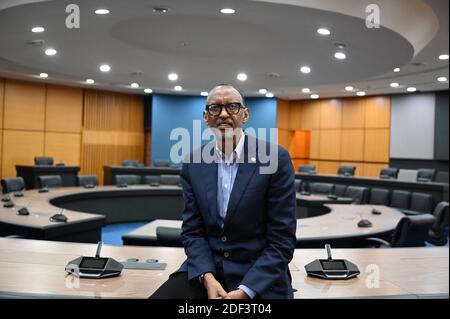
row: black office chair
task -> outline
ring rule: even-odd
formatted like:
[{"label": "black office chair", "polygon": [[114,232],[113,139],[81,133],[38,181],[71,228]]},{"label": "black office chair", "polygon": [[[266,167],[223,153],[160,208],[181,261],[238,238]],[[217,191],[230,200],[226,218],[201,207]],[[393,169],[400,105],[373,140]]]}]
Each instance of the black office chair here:
[{"label": "black office chair", "polygon": [[159,246],[176,247],[183,247],[182,242],[181,234],[182,230],[180,228],[164,227],[160,226],[156,228],[157,245]]},{"label": "black office chair", "polygon": [[34,157],[34,161],[35,165],[53,165],[54,162],[53,157]]},{"label": "black office chair", "polygon": [[397,179],[398,177],[399,169],[397,168],[382,168],[380,172],[380,179]]},{"label": "black office chair", "polygon": [[143,183],[149,185],[155,184],[159,184],[161,183],[161,179],[159,175],[148,175],[143,177]]},{"label": "black office chair", "polygon": [[78,175],[77,178],[77,186],[83,186],[81,187],[92,186],[98,186],[98,179],[96,175]]},{"label": "black office chair", "polygon": [[345,185],[335,184],[334,187],[334,195],[338,196],[339,197],[344,197],[345,195],[346,189],[347,191],[347,186]]},{"label": "black office chair", "polygon": [[420,182],[430,182],[435,180],[436,172],[436,170],[434,169],[419,169],[417,173],[417,181]]},{"label": "black office chair", "polygon": [[2,179],[1,182],[2,190],[3,194],[14,192],[19,192],[25,189],[25,186],[24,181],[22,177],[12,177],[14,178],[10,178]]},{"label": "black office chair", "polygon": [[436,175],[435,182],[442,183],[449,183],[449,172],[447,171],[438,171]]},{"label": "black office chair", "polygon": [[362,204],[367,202],[367,196],[368,190],[366,187],[354,186],[348,186],[345,192],[345,197],[349,197],[353,199],[353,203],[358,204]]},{"label": "black office chair", "polygon": [[428,242],[434,245],[439,246],[443,246],[447,244],[449,233],[449,203],[444,201],[439,203],[438,204],[433,213],[436,219],[428,234],[429,234]]},{"label": "black office chair", "polygon": [[127,167],[140,167],[140,164],[138,160],[134,160],[128,159],[127,160],[123,160],[122,165],[122,166]]},{"label": "black office chair", "polygon": [[154,160],[154,167],[170,167],[170,162],[166,160]]},{"label": "black office chair", "polygon": [[334,184],[328,183],[309,183],[309,190],[311,193],[318,194],[323,194],[328,195],[333,193],[334,189]]},{"label": "black office chair", "polygon": [[414,192],[411,196],[411,199],[409,208],[405,210],[405,209],[401,211],[407,215],[431,214],[433,200],[431,195],[430,194],[422,193],[418,193]]},{"label": "black office chair", "polygon": [[298,172],[303,173],[315,174],[316,172],[316,166],[314,165],[299,165],[298,170]]},{"label": "black office chair", "polygon": [[48,187],[46,188],[58,187],[62,187],[62,179],[60,175],[50,175],[46,176],[38,176],[37,179],[38,183],[38,187],[41,188]]},{"label": "black office chair", "polygon": [[436,219],[432,214],[424,214],[423,215],[403,217],[399,222],[392,236],[390,243],[380,238],[367,238],[365,244],[366,247],[386,248],[393,247],[424,247],[428,237],[428,233],[433,224],[435,223]]},{"label": "black office chair", "polygon": [[141,180],[141,176],[137,175],[116,175],[115,179],[116,181],[116,185],[136,185],[140,184]]},{"label": "black office chair", "polygon": [[160,181],[161,185],[180,185],[180,176],[178,175],[166,175],[162,174],[164,175],[160,175]]},{"label": "black office chair", "polygon": [[389,205],[389,197],[390,191],[386,189],[376,188],[371,188],[370,193],[369,204],[376,205],[385,205],[385,206]]},{"label": "black office chair", "polygon": [[295,179],[295,186],[296,192],[302,191],[300,190],[302,181],[299,179]]},{"label": "black office chair", "polygon": [[403,209],[405,210],[408,209],[410,202],[410,196],[411,196],[410,192],[406,191],[398,190],[393,190],[392,192],[391,201],[389,206],[396,208]]},{"label": "black office chair", "polygon": [[356,166],[340,166],[338,169],[338,175],[349,176],[355,176]]}]

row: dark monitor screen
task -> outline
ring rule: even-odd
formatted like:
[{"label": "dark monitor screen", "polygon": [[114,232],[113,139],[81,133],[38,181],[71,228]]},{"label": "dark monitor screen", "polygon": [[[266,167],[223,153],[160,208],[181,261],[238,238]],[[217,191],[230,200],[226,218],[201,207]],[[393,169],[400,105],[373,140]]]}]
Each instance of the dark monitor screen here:
[{"label": "dark monitor screen", "polygon": [[342,260],[330,260],[332,261],[324,260],[320,260],[323,270],[347,270],[347,268],[344,261]]},{"label": "dark monitor screen", "polygon": [[108,259],[109,258],[99,258],[87,257],[83,257],[79,267],[82,268],[101,269],[103,269],[105,266]]}]

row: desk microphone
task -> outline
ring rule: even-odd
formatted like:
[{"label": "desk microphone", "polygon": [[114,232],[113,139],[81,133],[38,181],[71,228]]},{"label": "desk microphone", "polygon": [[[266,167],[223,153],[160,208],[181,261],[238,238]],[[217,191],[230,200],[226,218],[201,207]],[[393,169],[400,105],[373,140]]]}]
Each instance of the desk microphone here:
[{"label": "desk microphone", "polygon": [[52,222],[67,222],[68,220],[67,216],[66,216],[63,214],[65,210],[66,209],[62,209],[59,214],[54,214],[56,215],[51,216],[49,220]]},{"label": "desk microphone", "polygon": [[37,191],[40,193],[45,193],[49,192],[49,191],[48,187],[44,187],[46,186],[42,187]]},{"label": "desk microphone", "polygon": [[362,215],[361,214],[357,214],[360,216],[360,221],[357,223],[358,227],[364,228],[368,228],[373,226],[372,225],[371,221],[367,219],[363,219]]},{"label": "desk microphone", "polygon": [[23,192],[19,191],[14,193],[14,197],[23,197],[24,196]]},{"label": "desk microphone", "polygon": [[7,195],[3,197],[2,197],[1,201],[3,202],[7,202],[11,201],[11,197]]},{"label": "desk microphone", "polygon": [[26,216],[28,216],[30,213],[28,209],[26,208],[28,207],[24,207],[20,209],[19,209],[17,213],[17,215]]},{"label": "desk microphone", "polygon": [[338,196],[332,193],[331,188],[327,197],[330,199],[334,200],[338,199]]}]

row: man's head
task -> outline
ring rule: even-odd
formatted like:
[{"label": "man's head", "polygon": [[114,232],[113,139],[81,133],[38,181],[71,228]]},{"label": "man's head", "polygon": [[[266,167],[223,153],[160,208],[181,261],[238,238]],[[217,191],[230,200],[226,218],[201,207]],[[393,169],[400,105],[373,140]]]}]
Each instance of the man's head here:
[{"label": "man's head", "polygon": [[228,137],[232,137],[231,133],[237,129],[241,129],[244,124],[249,120],[249,111],[244,104],[242,96],[237,89],[230,85],[223,84],[213,88],[209,93],[207,98],[206,109],[204,112],[204,120],[207,125],[215,130],[215,133],[221,135],[216,137],[224,139]]}]

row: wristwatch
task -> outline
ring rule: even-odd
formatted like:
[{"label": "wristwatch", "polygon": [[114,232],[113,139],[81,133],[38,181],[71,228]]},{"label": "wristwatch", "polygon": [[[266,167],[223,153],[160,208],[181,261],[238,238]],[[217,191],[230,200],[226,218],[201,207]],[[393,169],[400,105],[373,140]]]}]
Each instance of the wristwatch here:
[{"label": "wristwatch", "polygon": [[201,285],[204,285],[204,277],[206,273],[201,274],[199,277],[198,276]]}]

